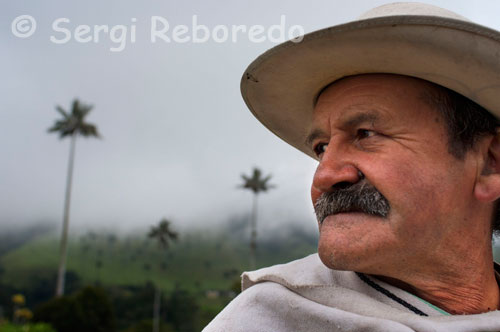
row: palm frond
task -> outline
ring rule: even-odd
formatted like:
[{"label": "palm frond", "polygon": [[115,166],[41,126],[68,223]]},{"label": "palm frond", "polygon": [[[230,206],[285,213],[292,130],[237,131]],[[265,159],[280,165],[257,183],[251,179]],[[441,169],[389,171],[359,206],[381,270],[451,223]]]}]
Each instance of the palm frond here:
[{"label": "palm frond", "polygon": [[87,123],[83,123],[79,128],[79,130],[78,130],[81,135],[85,137],[91,137],[91,136],[99,138],[100,136],[95,125],[93,124]]},{"label": "palm frond", "polygon": [[56,108],[56,109],[66,120],[69,116],[69,115],[61,106],[57,105]]}]

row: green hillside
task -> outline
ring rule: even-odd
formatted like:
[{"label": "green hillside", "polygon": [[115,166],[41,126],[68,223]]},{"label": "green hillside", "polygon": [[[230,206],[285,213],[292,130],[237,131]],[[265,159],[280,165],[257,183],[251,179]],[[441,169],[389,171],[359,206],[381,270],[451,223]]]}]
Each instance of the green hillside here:
[{"label": "green hillside", "polygon": [[[104,285],[141,285],[151,280],[165,290],[171,290],[174,286],[193,291],[213,289],[227,289],[241,273],[248,268],[248,255],[249,251],[247,241],[229,234],[210,234],[192,232],[181,236],[179,241],[167,251],[163,250],[151,240],[141,236],[121,238],[108,234],[99,235],[91,233],[70,240],[67,269],[76,273],[84,283],[98,283]],[[53,274],[57,267],[58,257],[58,239],[56,235],[42,235],[1,256],[0,263],[5,269],[1,282],[20,288],[28,284],[33,277]],[[302,257],[316,251],[316,237],[296,230],[277,240],[273,239],[264,240],[259,243],[257,255],[258,267],[285,262]]]}]

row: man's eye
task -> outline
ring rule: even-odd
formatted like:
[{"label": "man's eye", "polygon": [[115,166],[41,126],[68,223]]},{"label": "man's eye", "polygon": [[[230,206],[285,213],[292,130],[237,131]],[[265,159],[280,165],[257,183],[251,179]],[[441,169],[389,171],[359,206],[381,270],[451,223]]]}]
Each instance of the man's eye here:
[{"label": "man's eye", "polygon": [[376,135],[377,134],[376,132],[372,130],[362,129],[358,129],[357,131],[357,135],[356,136],[358,139],[362,139],[371,137]]},{"label": "man's eye", "polygon": [[325,152],[328,145],[329,144],[323,143],[319,143],[313,149],[316,155],[319,156]]}]

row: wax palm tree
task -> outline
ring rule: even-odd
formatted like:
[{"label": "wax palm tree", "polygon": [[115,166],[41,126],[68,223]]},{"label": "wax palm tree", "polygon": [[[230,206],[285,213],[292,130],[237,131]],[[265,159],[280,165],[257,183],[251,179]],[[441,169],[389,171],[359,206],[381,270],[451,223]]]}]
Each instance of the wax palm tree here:
[{"label": "wax palm tree", "polygon": [[253,202],[250,227],[251,226],[250,253],[250,265],[251,269],[255,269],[256,260],[257,234],[257,200],[258,194],[262,192],[266,192],[270,189],[276,187],[268,183],[272,176],[270,175],[262,178],[262,173],[260,169],[255,167],[253,170],[252,176],[250,177],[243,174],[241,176],[244,182],[240,187],[241,188],[251,190],[253,193]]},{"label": "wax palm tree", "polygon": [[48,129],[48,132],[54,132],[58,133],[60,138],[71,137],[66,186],[62,234],[60,244],[60,257],[58,269],[56,289],[56,296],[60,296],[64,294],[64,282],[67,251],[67,243],[69,220],[70,201],[75,147],[76,139],[78,135],[86,137],[99,137],[96,126],[92,124],[85,122],[85,118],[92,108],[92,106],[81,104],[78,99],[73,99],[71,112],[67,112],[61,106],[56,106],[56,110],[61,114],[62,118],[57,120],[52,127]]},{"label": "wax palm tree", "polygon": [[[157,241],[160,247],[164,250],[168,250],[172,242],[177,240],[179,234],[171,229],[171,222],[164,217],[158,224],[157,226],[152,226],[148,234],[149,238]],[[158,332],[160,327],[160,321],[159,319],[160,315],[161,299],[161,290],[157,285],[155,288],[155,295],[153,309],[153,332]]]},{"label": "wax palm tree", "polygon": [[158,226],[152,226],[148,235],[149,238],[156,239],[161,248],[165,250],[169,248],[172,242],[177,240],[179,234],[171,229],[171,222],[164,217],[158,224]]}]

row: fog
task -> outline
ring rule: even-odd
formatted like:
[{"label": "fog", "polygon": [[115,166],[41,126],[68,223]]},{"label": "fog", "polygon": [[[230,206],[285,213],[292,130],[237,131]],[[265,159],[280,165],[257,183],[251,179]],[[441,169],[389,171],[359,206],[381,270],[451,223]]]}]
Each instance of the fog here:
[{"label": "fog", "polygon": [[[268,132],[248,111],[240,95],[239,83],[246,66],[262,52],[278,44],[269,38],[260,42],[252,41],[249,34],[241,33],[222,42],[216,38],[197,43],[193,42],[193,19],[212,30],[219,25],[228,27],[261,25],[267,28],[284,23],[286,33],[294,24],[302,27],[306,33],[354,19],[363,12],[386,1],[253,1],[61,1],[16,1],[2,2],[0,13],[0,35],[3,50],[0,54],[1,89],[0,108],[0,223],[3,227],[36,223],[60,224],[62,217],[69,141],[46,131],[60,115],[54,110],[57,104],[68,110],[74,97],[95,106],[86,120],[97,125],[103,139],[86,139],[79,137],[77,143],[71,209],[71,230],[102,227],[119,231],[150,225],[167,216],[178,228],[201,227],[209,228],[228,222],[232,216],[243,216],[251,210],[251,193],[238,188],[241,173],[250,174],[254,166],[271,175],[276,188],[259,196],[259,227],[279,229],[293,223],[313,230],[315,221],[308,190],[317,163]],[[491,1],[426,1],[454,11],[484,25],[499,29],[500,3]],[[19,38],[12,33],[12,21],[21,15],[29,15],[36,19],[37,29],[31,37]],[[190,42],[174,41],[173,28],[180,25],[188,27],[182,38],[191,38]],[[152,23],[160,31],[168,22],[169,33],[153,42],[151,38]],[[109,32],[96,32],[95,25],[106,25]],[[76,37],[86,29],[91,30],[82,37]]]}]

